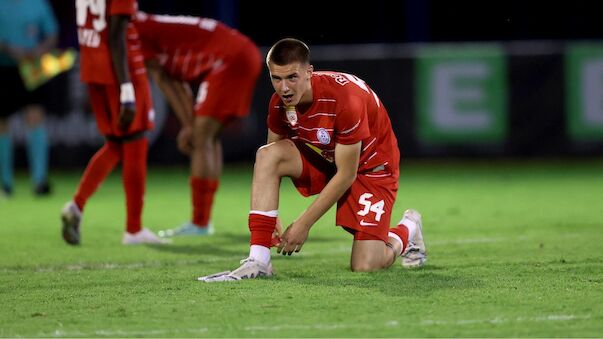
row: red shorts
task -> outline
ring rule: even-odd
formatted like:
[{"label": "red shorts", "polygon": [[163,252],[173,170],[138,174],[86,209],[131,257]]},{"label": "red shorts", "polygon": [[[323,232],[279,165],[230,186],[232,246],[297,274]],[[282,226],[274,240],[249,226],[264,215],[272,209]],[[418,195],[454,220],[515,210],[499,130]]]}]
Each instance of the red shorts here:
[{"label": "red shorts", "polygon": [[96,118],[97,126],[102,135],[109,136],[119,137],[149,130],[153,128],[154,113],[152,100],[148,81],[146,77],[136,77],[131,80],[135,89],[136,105],[136,114],[134,120],[127,131],[122,131],[118,125],[118,120],[120,109],[120,104],[119,100],[120,92],[120,88],[118,84],[104,84],[88,83],[89,98],[91,106]]},{"label": "red shorts", "polygon": [[206,75],[199,87],[194,107],[194,114],[197,116],[209,116],[219,121],[224,125],[233,120],[239,118],[246,116],[249,112],[257,80],[262,68],[261,56],[259,50],[253,43],[249,42],[249,46],[247,47],[233,59],[225,60],[222,66]]},{"label": "red shorts", "polygon": [[[387,243],[392,210],[394,205],[398,188],[398,174],[382,171],[373,173],[358,173],[356,180],[337,203],[336,225],[341,226],[354,235],[354,240],[381,240]],[[334,174],[334,169],[326,168],[308,152],[303,152],[303,146],[300,150],[303,166],[302,175],[293,181],[296,188],[304,197],[320,193]]]}]

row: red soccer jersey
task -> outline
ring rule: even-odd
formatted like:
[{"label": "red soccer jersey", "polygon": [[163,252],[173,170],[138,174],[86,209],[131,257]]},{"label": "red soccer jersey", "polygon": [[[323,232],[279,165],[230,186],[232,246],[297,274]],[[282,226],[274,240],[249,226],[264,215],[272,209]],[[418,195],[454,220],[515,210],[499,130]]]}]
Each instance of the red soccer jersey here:
[{"label": "red soccer jersey", "polygon": [[[111,56],[109,48],[109,17],[113,15],[125,15],[132,16],[137,10],[137,0],[98,0],[94,1],[82,0],[76,0],[76,21],[78,28],[78,37],[80,48],[80,54],[81,78],[83,82],[106,84],[112,84],[117,82],[116,76],[113,69]],[[134,26],[130,23],[127,30],[127,54],[130,76],[145,76],[146,72],[140,50],[138,35]]]},{"label": "red soccer jersey", "polygon": [[268,126],[273,132],[287,137],[306,146],[322,156],[326,163],[333,163],[336,144],[352,144],[362,141],[358,173],[370,172],[382,165],[394,175],[398,175],[399,162],[400,156],[396,137],[393,132],[387,111],[377,96],[364,81],[353,75],[342,73],[326,72],[314,72],[311,81],[313,93],[313,101],[310,107],[302,114],[296,111],[296,115],[288,118],[285,110],[285,106],[279,96],[275,93],[271,98],[267,120]]},{"label": "red soccer jersey", "polygon": [[188,16],[151,15],[140,12],[135,16],[134,23],[138,31],[142,45],[142,49],[145,59],[157,59],[167,74],[176,79],[183,81],[195,81],[211,70],[216,70],[239,54],[248,46],[249,39],[242,34],[214,19]]}]

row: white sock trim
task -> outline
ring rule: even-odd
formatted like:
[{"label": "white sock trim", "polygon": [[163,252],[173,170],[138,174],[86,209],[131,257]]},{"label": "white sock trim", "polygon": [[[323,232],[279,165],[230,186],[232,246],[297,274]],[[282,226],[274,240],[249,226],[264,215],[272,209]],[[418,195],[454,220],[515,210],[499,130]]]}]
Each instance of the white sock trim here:
[{"label": "white sock trim", "polygon": [[393,238],[398,242],[399,242],[400,246],[400,253],[398,253],[398,256],[401,255],[404,249],[404,244],[401,238],[396,234],[392,232],[388,232],[388,237]]},{"label": "white sock trim", "polygon": [[278,217],[278,210],[262,211],[256,210],[252,210],[248,213],[251,214],[257,214],[269,217]]},{"label": "white sock trim", "polygon": [[259,245],[252,245],[251,244],[250,249],[249,257],[251,257],[258,261],[262,262],[262,263],[266,264],[270,263],[271,259],[270,249],[267,247]]}]

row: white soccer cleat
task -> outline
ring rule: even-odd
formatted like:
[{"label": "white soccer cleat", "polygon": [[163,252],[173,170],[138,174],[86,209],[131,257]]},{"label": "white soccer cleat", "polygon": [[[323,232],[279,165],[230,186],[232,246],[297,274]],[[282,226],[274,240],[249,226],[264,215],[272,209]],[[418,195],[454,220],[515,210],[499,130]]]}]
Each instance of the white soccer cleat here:
[{"label": "white soccer cleat", "polygon": [[147,244],[167,244],[171,242],[167,239],[163,239],[159,237],[150,230],[146,228],[142,228],[139,232],[133,234],[126,231],[122,239],[122,244],[126,245]]},{"label": "white soccer cleat", "polygon": [[197,280],[207,282],[238,281],[242,279],[252,279],[260,277],[268,277],[273,275],[273,272],[271,263],[265,264],[250,257],[241,260],[241,266],[233,271],[225,271],[197,278]]},{"label": "white soccer cleat", "polygon": [[195,224],[191,222],[187,222],[177,228],[159,231],[158,235],[163,238],[178,236],[203,236],[210,235],[214,234],[214,228],[211,222],[206,226],[202,227]]},{"label": "white soccer cleat", "polygon": [[409,209],[404,212],[401,224],[405,224],[403,220],[407,219],[416,224],[416,231],[412,239],[409,239],[409,242],[405,250],[401,256],[401,263],[404,268],[417,268],[423,266],[427,260],[426,246],[425,245],[422,233],[422,219],[421,215],[417,210]]},{"label": "white soccer cleat", "polygon": [[80,224],[82,216],[82,213],[78,206],[72,201],[66,202],[61,211],[62,229],[62,237],[68,244],[73,245],[80,245]]}]

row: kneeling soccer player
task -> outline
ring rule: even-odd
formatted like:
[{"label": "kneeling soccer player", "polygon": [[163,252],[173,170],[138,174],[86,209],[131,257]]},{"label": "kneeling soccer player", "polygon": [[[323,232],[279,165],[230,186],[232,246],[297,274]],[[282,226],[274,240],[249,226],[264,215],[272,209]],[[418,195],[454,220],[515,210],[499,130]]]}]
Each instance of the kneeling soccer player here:
[{"label": "kneeling soccer player", "polygon": [[386,109],[377,96],[364,81],[351,74],[327,71],[314,71],[309,59],[309,48],[301,41],[289,38],[278,41],[269,51],[266,60],[275,92],[269,103],[267,144],[257,151],[252,185],[249,227],[251,234],[251,245],[249,257],[241,261],[241,266],[235,270],[222,272],[198,278],[206,282],[229,281],[273,275],[270,252],[273,233],[277,225],[280,181],[282,177],[290,177],[303,196],[319,195],[310,205],[283,233],[276,252],[289,255],[301,250],[311,228],[333,205],[337,204],[336,223],[354,236],[351,258],[351,270],[356,271],[372,271],[386,268],[392,265],[398,256],[402,256],[402,265],[407,268],[422,266],[426,260],[426,252],[421,229],[421,215],[415,210],[408,209],[397,226],[391,229],[389,225],[398,187],[400,153]]}]

